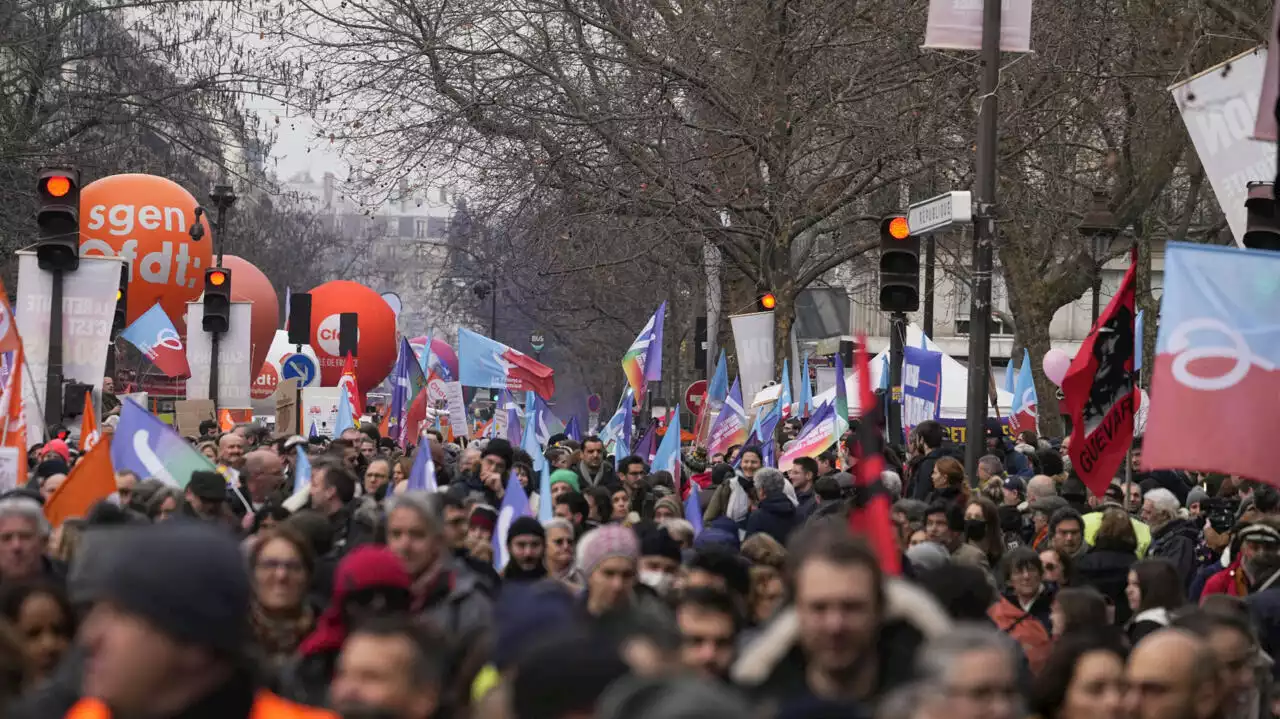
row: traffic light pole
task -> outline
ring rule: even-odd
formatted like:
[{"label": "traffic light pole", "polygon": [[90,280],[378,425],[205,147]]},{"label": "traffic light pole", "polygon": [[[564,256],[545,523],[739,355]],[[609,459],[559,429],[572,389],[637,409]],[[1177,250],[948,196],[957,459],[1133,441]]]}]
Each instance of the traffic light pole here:
[{"label": "traffic light pole", "polygon": [[[226,225],[226,212],[235,202],[237,198],[229,185],[219,184],[212,189],[210,196],[217,210],[216,230],[212,233],[213,249],[216,267],[222,267],[224,242],[223,236]],[[216,420],[218,408],[220,332],[212,332],[210,340],[210,373],[209,396],[212,401]]]},{"label": "traffic light pole", "polygon": [[974,232],[972,294],[966,418],[965,469],[969,477],[976,477],[978,461],[986,446],[982,440],[987,412],[986,405],[990,368],[991,274],[993,269],[995,228],[997,134],[997,91],[1000,69],[1001,0],[984,0],[981,58],[982,70],[980,93],[981,100],[976,162],[977,196]]},{"label": "traffic light pole", "polygon": [[936,238],[932,233],[924,238],[925,247],[924,270],[923,327],[925,335],[932,338],[934,334],[934,302]]},{"label": "traffic light pole", "polygon": [[893,312],[890,318],[890,337],[889,378],[890,396],[887,403],[887,419],[890,445],[897,445],[903,442],[902,419],[902,374],[904,359],[904,343],[906,327],[906,315],[901,312]]},{"label": "traffic light pole", "polygon": [[51,301],[48,352],[44,417],[46,430],[62,423],[63,395],[63,273],[60,269],[50,270],[51,278]]}]

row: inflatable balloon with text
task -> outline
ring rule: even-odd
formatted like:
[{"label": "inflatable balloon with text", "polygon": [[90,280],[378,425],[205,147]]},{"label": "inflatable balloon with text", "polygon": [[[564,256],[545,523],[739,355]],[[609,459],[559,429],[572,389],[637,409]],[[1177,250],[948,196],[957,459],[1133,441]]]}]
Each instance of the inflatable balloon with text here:
[{"label": "inflatable balloon with text", "polygon": [[251,301],[251,367],[256,378],[264,368],[264,362],[273,340],[279,321],[279,309],[276,291],[265,274],[251,263],[237,256],[224,255],[222,265],[231,272],[232,301]]},{"label": "inflatable balloon with text", "polygon": [[186,189],[166,178],[142,174],[122,174],[102,178],[83,187],[80,200],[80,251],[82,256],[117,256],[129,260],[131,271],[127,297],[127,321],[131,322],[158,302],[182,335],[185,327],[186,303],[199,297],[203,291],[203,274],[211,265],[212,236],[206,218],[202,217],[203,235],[199,240],[192,240],[188,232],[195,219],[194,209],[199,203]]},{"label": "inflatable balloon with text", "polygon": [[333,280],[311,290],[312,306],[311,316],[312,330],[312,346],[321,364],[321,386],[336,386],[342,372],[344,360],[339,354],[340,313],[351,312],[357,313],[357,354],[354,361],[358,386],[363,394],[387,377],[394,365],[397,355],[397,331],[395,314],[378,293],[364,285],[344,280]]}]

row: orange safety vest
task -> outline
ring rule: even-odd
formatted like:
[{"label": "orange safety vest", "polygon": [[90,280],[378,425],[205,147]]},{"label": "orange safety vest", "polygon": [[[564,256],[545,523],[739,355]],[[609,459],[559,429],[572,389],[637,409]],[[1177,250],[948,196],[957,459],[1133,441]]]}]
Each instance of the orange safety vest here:
[{"label": "orange safety vest", "polygon": [[[330,711],[294,703],[283,699],[265,690],[260,690],[257,695],[248,719],[339,719],[339,715]],[[111,711],[104,703],[97,699],[87,698],[79,701],[69,710],[63,719],[111,719]]]}]

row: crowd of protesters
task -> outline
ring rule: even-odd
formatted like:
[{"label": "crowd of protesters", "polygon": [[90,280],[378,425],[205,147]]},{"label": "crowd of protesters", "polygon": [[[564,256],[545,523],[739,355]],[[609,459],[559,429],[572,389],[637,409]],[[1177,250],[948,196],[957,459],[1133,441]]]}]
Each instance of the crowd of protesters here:
[{"label": "crowd of protesters", "polygon": [[[1013,441],[991,426],[976,476],[968,476],[942,425],[927,421],[912,430],[907,446],[888,449],[882,483],[891,492],[902,574],[888,575],[879,556],[849,530],[849,513],[858,506],[851,435],[817,459],[801,459],[785,473],[766,465],[759,447],[733,447],[722,457],[689,448],[680,478],[651,470],[645,456],[611,457],[599,438],[552,437],[543,457],[551,468],[549,497],[540,497],[534,458],[500,438],[457,445],[430,433],[408,455],[370,426],[329,441],[270,436],[252,425],[194,439],[220,470],[194,473],[182,491],[155,479],[118,474],[116,497],[53,530],[41,506],[76,461],[66,442],[56,439],[35,450],[31,484],[0,499],[0,716],[147,719],[342,717],[349,719],[520,719],[875,716],[918,719],[1250,719],[1271,716],[1278,698],[1270,656],[1280,645],[1280,497],[1270,485],[1224,477],[1134,470],[1096,497],[1072,474],[1065,446],[1025,433]],[[520,478],[534,511],[552,502],[553,520],[500,517],[510,475]],[[408,491],[414,451],[432,453],[439,492]],[[298,450],[308,456],[310,484],[296,491]],[[505,567],[495,570],[493,536],[505,531]],[[779,427],[780,444],[796,436],[798,421]]]}]

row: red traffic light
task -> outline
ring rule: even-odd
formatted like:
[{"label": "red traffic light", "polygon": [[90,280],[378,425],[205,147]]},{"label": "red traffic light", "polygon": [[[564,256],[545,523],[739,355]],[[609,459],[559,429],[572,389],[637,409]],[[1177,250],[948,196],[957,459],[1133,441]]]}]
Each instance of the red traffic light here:
[{"label": "red traffic light", "polygon": [[893,239],[900,240],[907,239],[910,235],[910,229],[906,217],[900,216],[895,216],[890,219],[887,224],[887,229],[888,233]]},{"label": "red traffic light", "polygon": [[766,293],[761,296],[759,300],[761,307],[767,310],[775,309],[777,301],[775,295],[771,293]]},{"label": "red traffic light", "polygon": [[69,177],[62,175],[53,175],[44,178],[43,187],[44,193],[51,197],[58,198],[64,197],[70,193],[72,188],[72,182]]},{"label": "red traffic light", "polygon": [[207,276],[207,282],[215,287],[219,287],[225,284],[227,280],[227,273],[222,271],[210,271]]}]

